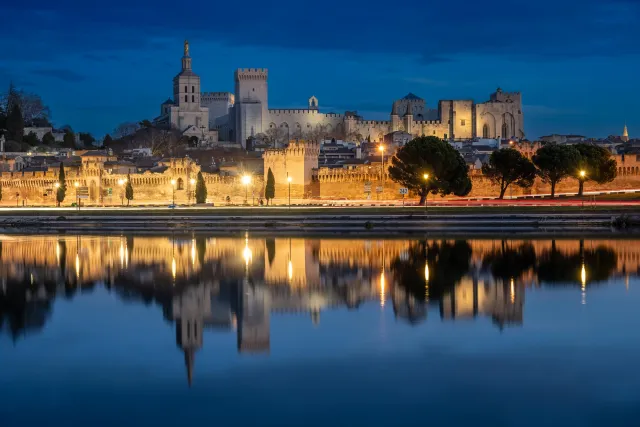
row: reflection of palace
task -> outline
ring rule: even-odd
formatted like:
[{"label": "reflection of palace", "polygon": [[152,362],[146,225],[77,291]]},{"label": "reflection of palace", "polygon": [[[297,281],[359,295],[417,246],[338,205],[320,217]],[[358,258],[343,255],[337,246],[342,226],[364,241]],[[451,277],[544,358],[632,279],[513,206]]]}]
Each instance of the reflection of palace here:
[{"label": "reflection of palace", "polygon": [[189,383],[192,379],[196,352],[202,347],[204,330],[236,330],[238,351],[250,353],[270,352],[270,316],[275,313],[307,313],[309,321],[319,324],[322,310],[340,307],[355,309],[368,300],[384,307],[388,301],[396,317],[410,324],[417,324],[426,320],[429,303],[439,307],[440,317],[446,321],[484,316],[493,320],[498,327],[522,324],[525,288],[530,285],[559,283],[580,286],[584,294],[587,285],[615,276],[637,275],[640,250],[638,242],[602,241],[469,241],[434,241],[307,239],[207,238],[200,236],[152,237],[85,237],[51,236],[16,237],[2,236],[0,240],[0,330],[7,330],[13,338],[43,328],[51,314],[52,302],[58,295],[69,298],[100,285],[126,300],[155,301],[162,307],[164,316],[175,323],[177,343],[184,353]]}]

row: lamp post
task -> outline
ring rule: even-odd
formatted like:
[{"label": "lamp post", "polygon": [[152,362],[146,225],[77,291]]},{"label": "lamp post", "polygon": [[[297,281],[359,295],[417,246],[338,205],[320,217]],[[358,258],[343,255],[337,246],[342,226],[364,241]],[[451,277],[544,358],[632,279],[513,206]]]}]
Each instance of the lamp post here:
[{"label": "lamp post", "polygon": [[248,187],[251,181],[251,177],[248,175],[244,175],[242,178],[242,182],[245,186],[245,204],[248,204]]},{"label": "lamp post", "polygon": [[287,177],[288,187],[288,202],[289,210],[291,207],[291,184],[292,180],[291,176],[289,176]]},{"label": "lamp post", "polygon": [[79,182],[75,181],[77,182],[74,182],[75,192],[76,202],[77,206],[77,210],[80,210],[80,204],[78,194]]},{"label": "lamp post", "polygon": [[118,185],[120,186],[120,190],[121,206],[123,206],[124,194],[124,189],[123,187],[125,182],[123,179],[119,179],[121,180],[118,180]]},{"label": "lamp post", "polygon": [[381,154],[381,175],[380,179],[382,183],[382,188],[384,193],[384,153],[385,149],[384,145],[381,144],[378,148]]},{"label": "lamp post", "polygon": [[[190,186],[188,193],[188,203],[190,206],[191,193],[193,192],[195,193],[195,191],[193,190],[192,189],[196,182],[196,180],[192,178],[189,180]],[[194,193],[194,198],[195,200],[195,195]]]},{"label": "lamp post", "polygon": [[173,180],[170,181],[172,188],[172,205],[175,205],[175,190],[176,180],[171,179]]},{"label": "lamp post", "polygon": [[55,190],[55,195],[54,195],[56,202],[56,206],[58,207],[60,206],[57,200],[58,200],[57,197],[58,189],[60,188],[60,184],[59,182],[55,182],[54,185]]},{"label": "lamp post", "polygon": [[586,176],[586,171],[584,170],[580,170],[579,175],[579,190],[578,194],[582,199],[582,206],[584,209],[584,201],[583,197],[584,183]]},{"label": "lamp post", "polygon": [[[428,209],[428,196],[429,192],[428,190],[428,186],[426,187],[425,202],[425,211],[429,210]],[[425,181],[425,183],[427,183],[429,178],[429,174],[424,173],[423,178]]]}]

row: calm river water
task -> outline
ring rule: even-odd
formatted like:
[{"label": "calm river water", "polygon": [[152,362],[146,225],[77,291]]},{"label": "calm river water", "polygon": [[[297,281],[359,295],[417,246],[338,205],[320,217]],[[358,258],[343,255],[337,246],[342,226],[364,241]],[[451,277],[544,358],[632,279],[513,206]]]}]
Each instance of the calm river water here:
[{"label": "calm river water", "polygon": [[197,236],[0,236],[0,426],[165,426],[188,425],[235,426],[407,426],[411,425],[538,426],[638,425],[640,417],[640,240],[384,240],[227,237]]}]

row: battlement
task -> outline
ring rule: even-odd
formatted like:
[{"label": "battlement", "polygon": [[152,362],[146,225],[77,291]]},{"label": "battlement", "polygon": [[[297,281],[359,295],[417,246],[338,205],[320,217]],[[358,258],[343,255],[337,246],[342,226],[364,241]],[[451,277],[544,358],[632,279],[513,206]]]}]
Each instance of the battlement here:
[{"label": "battlement", "polygon": [[298,114],[318,114],[318,110],[304,109],[270,109],[268,110],[270,114],[293,114],[291,113]]},{"label": "battlement", "polygon": [[389,123],[388,121],[384,121],[368,120],[357,121],[358,124],[371,125],[388,125]]},{"label": "battlement", "polygon": [[424,125],[442,125],[442,121],[440,120],[420,120],[418,121],[414,121],[415,124]]},{"label": "battlement", "polygon": [[316,142],[301,140],[290,140],[289,144],[287,147],[279,149],[269,149],[264,152],[263,157],[266,161],[277,161],[280,159],[284,159],[288,157],[303,157],[307,156],[318,157],[320,150],[320,145]]},{"label": "battlement", "polygon": [[233,93],[227,92],[202,92],[201,95],[201,99],[203,100],[206,98],[210,98],[222,100],[232,100],[236,97]]},{"label": "battlement", "polygon": [[268,74],[268,70],[265,68],[248,68],[244,69],[237,69],[235,72],[235,77],[236,81],[243,80],[267,80]]}]

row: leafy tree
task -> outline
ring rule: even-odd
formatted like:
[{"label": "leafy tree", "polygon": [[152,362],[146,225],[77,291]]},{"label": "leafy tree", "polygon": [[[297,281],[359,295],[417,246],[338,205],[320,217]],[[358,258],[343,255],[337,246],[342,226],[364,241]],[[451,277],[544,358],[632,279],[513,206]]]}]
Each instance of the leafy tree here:
[{"label": "leafy tree", "polygon": [[198,172],[195,190],[195,195],[196,203],[201,204],[206,202],[207,196],[208,194],[205,181],[203,177],[202,172]]},{"label": "leafy tree", "polygon": [[273,174],[271,168],[268,169],[267,180],[265,190],[265,197],[267,201],[267,206],[269,203],[269,201],[274,199],[275,195],[275,179]]},{"label": "leafy tree", "polygon": [[580,154],[574,146],[567,145],[547,144],[538,150],[533,157],[533,163],[538,167],[540,176],[542,181],[551,185],[551,198],[555,197],[555,189],[557,184],[565,178],[575,175],[580,159]]},{"label": "leafy tree", "polygon": [[129,206],[131,200],[133,200],[134,196],[134,191],[132,186],[132,182],[129,173],[127,176],[127,181],[125,189],[125,197],[127,200],[127,206]]},{"label": "leafy tree", "polygon": [[143,119],[139,124],[140,127],[145,128],[150,128],[154,127],[152,122],[147,119]]},{"label": "leafy tree", "polygon": [[33,132],[30,132],[28,135],[24,136],[23,142],[26,143],[31,146],[35,146],[39,144],[40,142],[38,139],[37,135]]},{"label": "leafy tree", "polygon": [[90,133],[86,133],[80,132],[78,136],[80,141],[84,146],[85,147],[91,147],[96,140]]},{"label": "leafy tree", "polygon": [[43,137],[42,139],[42,143],[46,145],[51,146],[55,144],[55,138],[51,132],[47,132]]},{"label": "leafy tree", "polygon": [[[442,196],[453,194],[457,196],[465,196],[471,191],[472,185],[468,172],[468,168],[460,153],[447,142],[434,136],[418,137],[410,141],[401,148],[392,159],[389,169],[389,174],[392,180],[406,187],[412,191],[420,195],[420,204],[424,203],[426,197],[429,193],[438,194]],[[428,173],[428,179],[423,178]]]},{"label": "leafy tree", "polygon": [[566,253],[557,249],[556,242],[552,240],[552,246],[550,250],[546,250],[540,255],[536,271],[539,282],[544,284],[555,285],[582,286],[582,269],[584,265],[587,284],[595,284],[607,281],[614,272],[617,265],[617,257],[615,251],[604,245],[598,246],[594,249],[585,249],[582,240],[580,250],[571,253]]},{"label": "leafy tree", "polygon": [[73,131],[69,129],[66,129],[63,138],[63,142],[62,146],[66,148],[75,148],[75,135]]},{"label": "leafy tree", "polygon": [[510,184],[514,184],[523,188],[527,188],[532,186],[537,173],[535,167],[532,162],[518,151],[512,148],[503,148],[492,153],[488,162],[482,166],[482,173],[494,183],[500,186],[500,190],[499,199],[503,199],[506,191]]},{"label": "leafy tree", "polygon": [[59,172],[58,183],[59,185],[56,194],[56,199],[58,206],[64,201],[66,194],[66,190],[67,190],[66,186],[65,173],[63,164],[61,161]]},{"label": "leafy tree", "polygon": [[108,148],[109,148],[113,141],[112,137],[108,134],[107,133],[103,139],[103,144],[102,142],[103,147]]},{"label": "leafy tree", "polygon": [[[584,182],[590,180],[599,184],[603,184],[614,180],[617,174],[617,165],[616,160],[612,157],[610,152],[606,148],[591,144],[580,143],[574,146],[580,155],[579,164],[575,176],[579,183],[579,188],[578,195],[583,196]],[[584,176],[581,176],[581,171],[585,171]]]},{"label": "leafy tree", "polygon": [[536,263],[536,256],[535,249],[531,243],[527,242],[513,247],[503,240],[500,249],[495,249],[485,255],[482,261],[482,265],[489,268],[494,278],[505,280],[514,279],[518,278],[531,269],[535,267]]},{"label": "leafy tree", "polygon": [[20,107],[20,105],[16,103],[11,108],[7,117],[6,122],[6,126],[8,135],[8,139],[14,140],[18,142],[23,142],[24,125],[24,121]]}]

